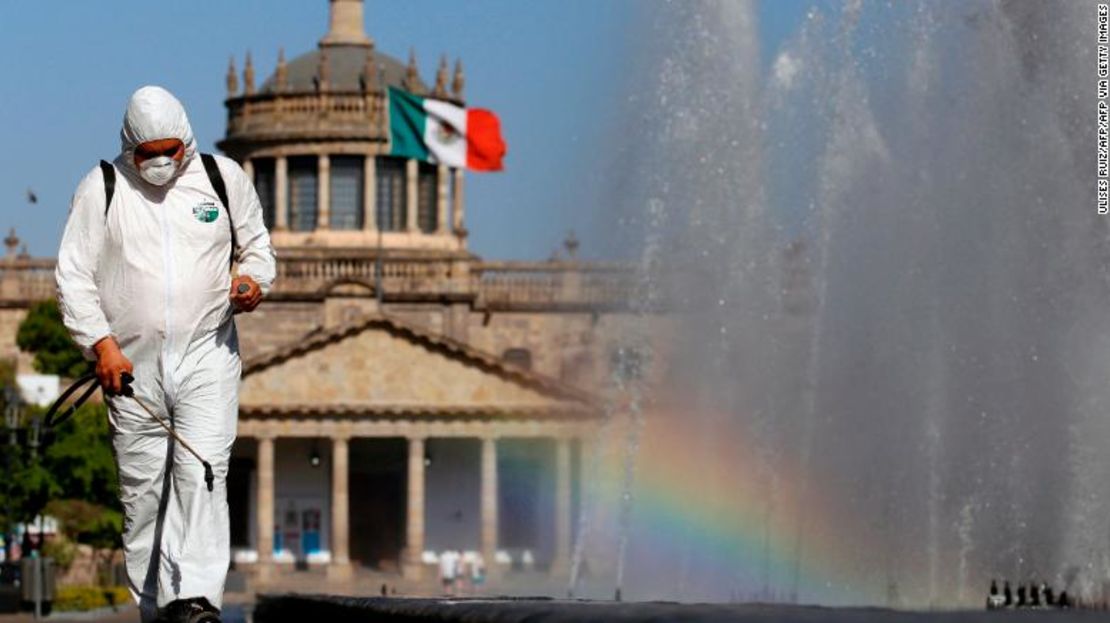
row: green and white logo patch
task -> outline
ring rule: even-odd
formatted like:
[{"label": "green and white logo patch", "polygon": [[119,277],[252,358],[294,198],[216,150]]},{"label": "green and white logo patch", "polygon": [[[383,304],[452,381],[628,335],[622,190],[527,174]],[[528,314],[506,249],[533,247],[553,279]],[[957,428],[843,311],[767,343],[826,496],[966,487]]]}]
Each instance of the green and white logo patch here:
[{"label": "green and white logo patch", "polygon": [[219,214],[218,206],[215,203],[208,201],[199,204],[193,207],[193,215],[197,220],[206,223],[214,222],[218,218]]}]

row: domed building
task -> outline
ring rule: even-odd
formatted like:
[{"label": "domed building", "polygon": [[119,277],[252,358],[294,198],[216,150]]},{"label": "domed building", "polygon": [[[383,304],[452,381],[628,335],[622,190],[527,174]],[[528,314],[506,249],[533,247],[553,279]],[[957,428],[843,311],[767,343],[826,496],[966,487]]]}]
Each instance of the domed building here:
[{"label": "domed building", "polygon": [[287,62],[281,52],[275,72],[256,89],[254,67],[248,54],[241,87],[232,64],[227,79],[229,94],[227,135],[217,146],[254,176],[275,244],[284,249],[344,248],[348,250],[390,248],[449,258],[464,257],[466,232],[463,222],[462,172],[442,166],[388,156],[389,125],[384,90],[387,84],[461,104],[464,81],[461,64],[457,62],[448,90],[448,69],[444,59],[430,93],[418,74],[413,53],[407,66],[379,52],[362,29],[362,2],[332,2],[330,29],[316,49]]},{"label": "domed building", "polygon": [[239,429],[229,484],[235,561],[265,587],[294,579],[303,587],[303,570],[324,569],[329,579],[355,582],[394,572],[410,579],[429,577],[439,554],[453,548],[469,560],[481,555],[493,579],[512,570],[560,573],[568,567],[585,442],[595,434],[602,415],[597,380],[609,377],[622,342],[620,321],[630,297],[626,266],[577,261],[577,242],[571,234],[559,256],[543,262],[484,261],[467,248],[463,170],[390,156],[388,85],[463,105],[465,81],[461,62],[442,59],[430,86],[420,77],[413,52],[405,64],[380,52],[365,31],[362,0],[330,0],[330,26],[316,49],[287,61],[282,52],[272,74],[256,86],[255,66],[248,54],[240,76],[233,62],[227,74],[227,133],[217,145],[253,176],[279,258],[276,288],[257,312],[238,317],[244,360]]}]

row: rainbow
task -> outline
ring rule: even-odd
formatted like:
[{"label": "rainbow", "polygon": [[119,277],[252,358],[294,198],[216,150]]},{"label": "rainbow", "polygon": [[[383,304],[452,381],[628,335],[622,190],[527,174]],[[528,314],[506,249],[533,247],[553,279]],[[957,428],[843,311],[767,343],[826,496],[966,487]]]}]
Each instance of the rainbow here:
[{"label": "rainbow", "polygon": [[[672,410],[654,412],[645,416],[636,461],[631,512],[631,529],[625,594],[634,599],[665,597],[688,601],[720,601],[724,599],[783,601],[792,600],[829,605],[864,605],[882,602],[882,579],[852,567],[861,549],[867,547],[866,535],[838,533],[840,527],[859,524],[839,515],[838,506],[825,499],[817,482],[806,488],[797,466],[774,465],[776,486],[772,489],[769,466],[760,460],[761,450],[749,441],[755,437],[735,428],[734,419],[698,414],[697,419]],[[624,454],[626,429],[612,428],[610,442],[617,451],[602,468],[601,500],[619,500],[623,490]]]}]

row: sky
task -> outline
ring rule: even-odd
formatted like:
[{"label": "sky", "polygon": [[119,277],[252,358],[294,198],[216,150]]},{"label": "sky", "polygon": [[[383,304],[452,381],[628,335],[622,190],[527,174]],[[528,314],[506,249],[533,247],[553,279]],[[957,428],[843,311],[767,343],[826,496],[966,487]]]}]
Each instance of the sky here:
[{"label": "sky", "polygon": [[[366,0],[366,27],[379,52],[404,60],[415,50],[423,79],[431,83],[441,54],[464,61],[467,105],[491,109],[500,117],[508,149],[504,173],[468,174],[465,186],[470,249],[489,259],[545,259],[560,246],[568,231],[574,230],[582,242],[581,257],[606,258],[604,155],[611,153],[622,102],[632,87],[628,72],[645,30],[639,26],[659,0]],[[33,256],[55,256],[75,184],[102,158],[111,159],[119,150],[118,133],[128,95],[143,84],[159,84],[174,92],[185,105],[201,149],[210,152],[226,128],[226,71],[231,55],[241,73],[245,53],[252,53],[258,85],[273,71],[280,46],[288,59],[313,49],[328,27],[326,0],[251,0],[190,2],[6,0],[0,4],[0,54],[5,69],[0,94],[0,228],[15,228]],[[765,0],[758,9],[764,65],[799,23],[811,0]],[[27,189],[33,189],[39,202],[28,203]]]}]

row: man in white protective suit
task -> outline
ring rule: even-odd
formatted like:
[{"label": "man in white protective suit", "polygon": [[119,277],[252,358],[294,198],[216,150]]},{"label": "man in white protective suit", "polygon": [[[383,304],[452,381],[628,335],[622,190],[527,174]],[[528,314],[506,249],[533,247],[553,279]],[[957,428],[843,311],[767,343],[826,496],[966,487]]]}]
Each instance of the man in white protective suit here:
[{"label": "man in white protective suit", "polygon": [[[122,151],[111,164],[103,162],[82,179],[75,192],[58,256],[56,275],[59,302],[66,327],[86,356],[96,361],[96,374],[106,393],[125,518],[123,540],[128,580],[144,621],[218,621],[230,555],[226,480],[230,453],[236,434],[241,365],[233,313],[254,311],[275,278],[275,258],[255,188],[239,165],[230,159],[199,154],[183,105],[165,89],[147,85],[130,96],[121,133]],[[214,482],[210,492],[200,459],[183,449],[138,401],[173,425],[177,434],[213,467]],[[133,374],[133,397],[125,396],[127,374]],[[231,275],[234,257],[238,276]]]}]

